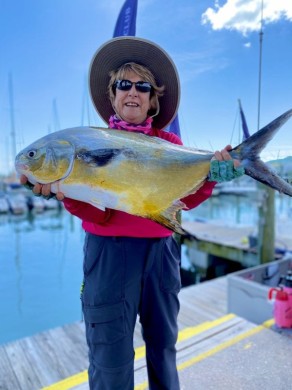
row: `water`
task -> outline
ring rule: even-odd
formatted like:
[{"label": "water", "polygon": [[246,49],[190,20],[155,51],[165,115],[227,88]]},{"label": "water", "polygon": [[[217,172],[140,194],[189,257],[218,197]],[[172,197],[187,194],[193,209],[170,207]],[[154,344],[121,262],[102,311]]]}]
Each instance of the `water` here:
[{"label": "water", "polygon": [[[183,213],[183,220],[208,220],[223,222],[227,225],[255,226],[258,224],[259,216],[259,209],[264,203],[264,199],[265,191],[260,190],[249,193],[243,193],[243,195],[224,194],[217,196],[213,196],[194,209]],[[286,195],[275,193],[275,213],[276,229],[280,229],[280,225],[290,220],[292,216],[292,199]]]},{"label": "water", "polygon": [[258,224],[258,212],[259,202],[254,199],[251,203],[251,198],[247,196],[223,195],[212,197],[194,209],[187,212],[183,212],[183,220],[210,220],[224,222],[228,225],[235,225],[249,226]]},{"label": "water", "polygon": [[69,215],[65,210],[60,211],[54,210],[38,215],[27,217],[19,217],[8,215],[0,215],[0,344],[26,336],[54,327],[75,321],[81,318],[81,309],[79,296],[82,279],[82,260],[83,232],[78,219]]},{"label": "water", "polygon": [[[83,256],[82,252],[84,235],[80,220],[72,216],[64,210],[60,211],[53,210],[37,215],[30,214],[20,217],[9,215],[0,215],[0,344],[35,334],[35,333],[76,321],[81,319],[80,287],[82,280],[82,264]],[[257,225],[259,200],[245,196],[222,195],[217,197],[213,197],[195,209],[188,212],[183,212],[183,219],[211,219],[220,221],[228,224]],[[277,196],[276,203],[278,225],[278,229],[288,232],[292,231],[292,225],[287,229],[287,224],[291,219],[291,198]],[[183,246],[182,251],[184,268],[188,268],[188,260]]]}]

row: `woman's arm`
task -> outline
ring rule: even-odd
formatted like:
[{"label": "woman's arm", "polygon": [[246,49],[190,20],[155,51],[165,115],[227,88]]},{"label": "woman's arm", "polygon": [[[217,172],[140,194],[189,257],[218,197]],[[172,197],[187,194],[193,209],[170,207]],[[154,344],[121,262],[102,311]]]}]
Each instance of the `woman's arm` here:
[{"label": "woman's arm", "polygon": [[87,203],[67,198],[63,198],[63,202],[65,209],[73,215],[87,222],[97,223],[101,224],[106,222],[110,217],[110,213],[111,213],[110,209],[105,209],[105,211],[99,209]]},{"label": "woman's arm", "polygon": [[186,210],[193,209],[202,203],[209,198],[212,194],[213,189],[217,183],[215,182],[210,182],[206,181],[203,185],[196,193],[190,195],[180,200],[187,206],[183,209]]}]

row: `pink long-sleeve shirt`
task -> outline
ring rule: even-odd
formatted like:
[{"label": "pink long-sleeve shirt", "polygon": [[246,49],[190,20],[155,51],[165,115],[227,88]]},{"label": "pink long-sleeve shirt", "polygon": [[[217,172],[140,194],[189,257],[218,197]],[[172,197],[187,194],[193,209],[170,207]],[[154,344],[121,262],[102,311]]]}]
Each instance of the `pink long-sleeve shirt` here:
[{"label": "pink long-sleeve shirt", "polygon": [[[136,216],[117,210],[109,209],[103,211],[89,204],[76,200],[65,198],[63,202],[66,209],[72,214],[78,217],[82,220],[82,226],[85,231],[96,235],[105,236],[121,236],[136,237],[153,238],[170,236],[173,232],[165,227],[149,219]],[[205,182],[203,186],[194,194],[188,196],[182,199],[182,202],[185,203],[187,209],[191,209],[196,207],[201,203],[211,196],[214,187],[217,182]],[[159,137],[172,143],[182,145],[182,142],[179,137],[172,133],[167,132],[163,130],[152,129],[147,135]]]}]

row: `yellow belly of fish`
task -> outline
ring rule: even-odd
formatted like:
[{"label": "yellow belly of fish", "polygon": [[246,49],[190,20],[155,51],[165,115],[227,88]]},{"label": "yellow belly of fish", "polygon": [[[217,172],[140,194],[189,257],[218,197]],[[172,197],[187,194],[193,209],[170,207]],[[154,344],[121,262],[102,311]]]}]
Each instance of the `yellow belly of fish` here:
[{"label": "yellow belly of fish", "polygon": [[120,162],[117,166],[113,164],[102,167],[92,167],[76,160],[74,165],[74,169],[70,176],[65,179],[64,183],[70,185],[70,183],[75,185],[79,183],[83,186],[88,186],[92,191],[95,188],[109,194],[109,198],[113,199],[113,194],[117,200],[115,208],[121,210],[137,215],[146,216],[157,215],[171,206],[175,200],[177,200],[188,194],[193,190],[194,193],[203,183],[209,170],[209,162],[199,164],[190,166],[179,166],[175,165],[166,167],[160,166],[153,168],[148,168],[144,164],[131,161]]}]

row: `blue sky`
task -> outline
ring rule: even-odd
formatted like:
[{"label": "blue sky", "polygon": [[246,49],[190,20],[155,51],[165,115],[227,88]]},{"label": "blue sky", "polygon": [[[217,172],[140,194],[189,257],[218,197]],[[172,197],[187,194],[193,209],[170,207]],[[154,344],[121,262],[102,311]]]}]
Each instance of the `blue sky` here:
[{"label": "blue sky", "polygon": [[[106,126],[96,114],[86,94],[87,72],[92,55],[100,45],[112,37],[116,19],[125,0],[0,0],[0,132],[1,136],[0,151],[0,173],[6,173],[12,166],[11,117],[14,121],[17,151],[51,131],[83,125]],[[251,133],[256,130],[258,113],[259,33],[261,9],[261,0],[226,0],[222,1],[206,0],[138,0],[137,26],[136,35],[154,41],[163,47],[172,57],[177,66],[181,80],[182,92],[179,116],[182,138],[186,145],[211,150],[219,149],[231,142],[234,147],[239,141],[238,99],[240,97]],[[262,80],[260,122],[261,127],[292,107],[292,2],[288,0],[264,0],[263,24]],[[283,127],[262,155],[266,160],[292,154],[292,120]],[[8,84],[12,79],[12,89]]]}]

